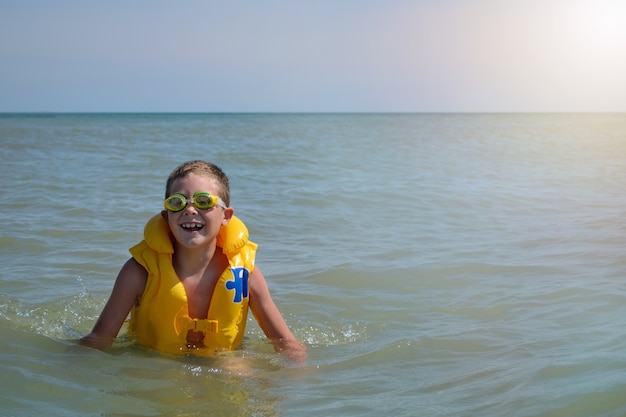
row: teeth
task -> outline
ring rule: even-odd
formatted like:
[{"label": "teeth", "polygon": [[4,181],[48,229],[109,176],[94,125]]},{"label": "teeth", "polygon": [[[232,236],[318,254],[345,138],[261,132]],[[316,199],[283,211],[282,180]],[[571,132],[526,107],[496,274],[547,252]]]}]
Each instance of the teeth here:
[{"label": "teeth", "polygon": [[181,227],[187,229],[199,229],[203,227],[203,225],[199,224],[182,224]]}]

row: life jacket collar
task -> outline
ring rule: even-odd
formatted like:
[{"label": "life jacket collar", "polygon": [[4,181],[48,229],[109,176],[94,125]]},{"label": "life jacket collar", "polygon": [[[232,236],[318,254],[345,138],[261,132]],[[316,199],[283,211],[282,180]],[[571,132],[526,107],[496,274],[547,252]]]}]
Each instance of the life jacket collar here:
[{"label": "life jacket collar", "polygon": [[[169,254],[173,254],[174,251],[168,224],[161,214],[156,214],[147,223],[144,229],[144,239],[149,247],[159,253]],[[249,237],[248,229],[242,221],[235,216],[232,216],[228,224],[221,227],[217,237],[217,246],[222,248],[223,252],[227,254],[238,251],[247,244]]]}]

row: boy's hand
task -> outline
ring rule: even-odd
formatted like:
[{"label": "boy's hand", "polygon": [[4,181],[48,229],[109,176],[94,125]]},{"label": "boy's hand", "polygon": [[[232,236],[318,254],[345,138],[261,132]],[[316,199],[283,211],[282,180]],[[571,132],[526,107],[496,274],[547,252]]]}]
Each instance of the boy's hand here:
[{"label": "boy's hand", "polygon": [[273,341],[273,343],[276,351],[281,353],[285,355],[288,359],[298,365],[305,365],[307,358],[307,348],[305,344],[297,340],[281,339]]}]

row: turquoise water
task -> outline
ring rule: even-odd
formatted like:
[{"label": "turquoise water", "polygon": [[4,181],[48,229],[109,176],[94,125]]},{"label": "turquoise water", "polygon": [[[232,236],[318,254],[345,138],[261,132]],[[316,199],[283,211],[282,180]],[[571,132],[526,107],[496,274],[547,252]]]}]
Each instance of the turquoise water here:
[{"label": "turquoise water", "polygon": [[[2,202],[0,298],[0,415],[5,416],[381,416],[626,416],[626,114],[166,114],[0,115]],[[207,159],[220,165],[231,178],[232,204],[260,246],[257,260],[269,281],[274,298],[295,335],[309,345],[309,361],[296,368],[275,354],[252,319],[241,350],[215,358],[173,358],[134,347],[123,334],[108,352],[77,347],[76,340],[91,329],[108,296],[128,248],[141,239],[144,222],[161,208],[166,177],[175,166],[189,159]]]}]

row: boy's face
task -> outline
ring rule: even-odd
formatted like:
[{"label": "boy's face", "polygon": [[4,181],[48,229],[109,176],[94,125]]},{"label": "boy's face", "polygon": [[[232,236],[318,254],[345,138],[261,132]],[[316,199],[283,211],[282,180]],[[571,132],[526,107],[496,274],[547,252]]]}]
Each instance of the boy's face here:
[{"label": "boy's face", "polygon": [[[216,238],[220,228],[228,223],[233,214],[233,209],[216,206],[210,209],[202,210],[197,208],[189,202],[186,207],[178,212],[164,211],[163,215],[167,222],[177,244],[190,248],[197,248],[212,243]],[[177,179],[172,183],[169,191],[170,195],[180,194],[191,200],[194,194],[198,192],[206,192],[221,198],[218,193],[219,189],[215,180],[209,177],[191,174],[185,177]]]}]

